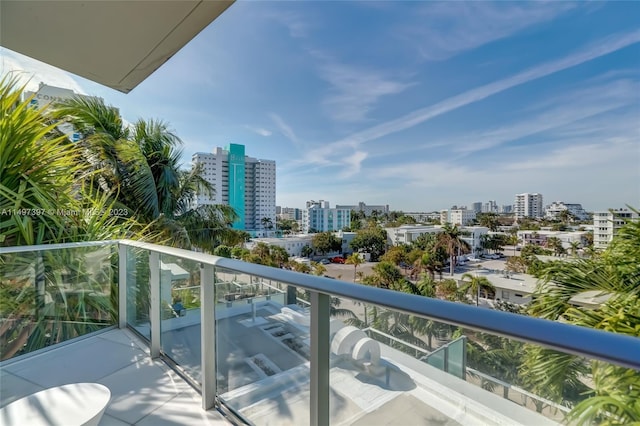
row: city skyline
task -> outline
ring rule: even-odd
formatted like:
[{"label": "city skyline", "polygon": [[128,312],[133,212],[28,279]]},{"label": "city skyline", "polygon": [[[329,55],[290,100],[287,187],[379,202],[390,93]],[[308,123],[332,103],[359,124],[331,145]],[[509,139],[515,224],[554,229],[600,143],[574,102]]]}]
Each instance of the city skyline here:
[{"label": "city skyline", "polygon": [[31,89],[41,81],[103,98],[119,108],[129,122],[141,117],[167,120],[184,142],[183,163],[188,166],[192,154],[232,143],[244,144],[254,156],[278,161],[277,206],[299,207],[312,198],[330,200],[332,204],[389,204],[394,211],[433,211],[480,201],[497,200],[498,205],[513,204],[516,193],[542,192],[545,206],[556,200],[581,204],[589,211],[623,207],[640,201],[640,159],[638,119],[640,112],[640,32],[634,19],[640,11],[638,3],[509,3],[333,2],[329,3],[251,2],[237,3],[140,86],[127,96],[2,49],[1,72],[25,68]]}]

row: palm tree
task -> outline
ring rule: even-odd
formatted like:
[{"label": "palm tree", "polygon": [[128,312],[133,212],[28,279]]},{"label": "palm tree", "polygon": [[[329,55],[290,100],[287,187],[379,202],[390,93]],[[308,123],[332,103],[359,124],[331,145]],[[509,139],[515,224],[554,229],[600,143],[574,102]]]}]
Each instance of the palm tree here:
[{"label": "palm tree", "polygon": [[457,257],[460,254],[468,253],[470,250],[469,244],[462,240],[462,235],[457,225],[452,225],[449,222],[442,227],[442,232],[437,235],[437,241],[435,247],[436,249],[440,247],[444,248],[450,260],[450,275],[453,276]]},{"label": "palm tree", "polygon": [[196,192],[211,195],[214,189],[202,176],[202,169],[180,170],[181,140],[170,131],[166,123],[154,120],[139,120],[132,127],[125,124],[116,108],[107,105],[99,98],[74,98],[58,105],[52,114],[56,118],[71,122],[82,136],[79,146],[84,159],[93,169],[97,177],[93,182],[96,189],[107,193],[117,205],[127,211],[141,224],[149,224],[166,238],[169,244],[189,249],[196,246],[210,252],[218,245],[234,239],[234,231],[229,227],[238,217],[229,205],[206,205],[193,208],[191,204]]},{"label": "palm tree", "polygon": [[491,282],[487,278],[483,276],[477,276],[466,273],[462,275],[462,280],[464,283],[460,290],[464,294],[470,292],[475,295],[476,305],[477,307],[479,304],[479,299],[480,291],[483,290],[486,292],[491,291],[495,292],[495,288]]},{"label": "palm tree", "polygon": [[273,227],[272,219],[268,217],[263,217],[261,220],[261,222],[263,226],[264,229],[272,229]]},{"label": "palm tree", "polygon": [[546,247],[551,250],[553,250],[555,255],[560,255],[565,253],[566,251],[564,248],[560,239],[556,237],[549,237],[546,242]]},{"label": "palm tree", "polygon": [[570,222],[574,222],[572,221],[576,218],[575,217],[568,209],[564,209],[558,213],[558,217],[564,225],[566,225]]},{"label": "palm tree", "polygon": [[356,280],[357,272],[357,267],[365,262],[362,258],[358,253],[352,253],[345,261],[346,264],[350,264],[354,265],[354,276],[353,281],[355,282]]}]

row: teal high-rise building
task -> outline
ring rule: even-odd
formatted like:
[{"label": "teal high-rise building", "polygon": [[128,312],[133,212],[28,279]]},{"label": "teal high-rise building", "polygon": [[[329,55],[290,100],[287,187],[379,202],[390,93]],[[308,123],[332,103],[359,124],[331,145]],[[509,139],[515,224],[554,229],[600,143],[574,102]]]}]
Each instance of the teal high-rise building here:
[{"label": "teal high-rise building", "polygon": [[197,153],[192,156],[193,165],[201,165],[204,179],[212,184],[216,192],[210,196],[199,193],[194,200],[194,205],[219,204],[225,204],[231,206],[240,218],[233,224],[233,228],[247,231],[253,235],[260,236],[266,236],[275,230],[276,214],[276,161],[270,160],[257,159],[246,155],[244,145],[231,143],[223,149],[219,147],[212,153]]},{"label": "teal high-rise building", "polygon": [[235,211],[239,218],[233,225],[233,228],[245,230],[245,149],[244,145],[234,144],[230,144],[225,148],[228,152],[228,203]]}]

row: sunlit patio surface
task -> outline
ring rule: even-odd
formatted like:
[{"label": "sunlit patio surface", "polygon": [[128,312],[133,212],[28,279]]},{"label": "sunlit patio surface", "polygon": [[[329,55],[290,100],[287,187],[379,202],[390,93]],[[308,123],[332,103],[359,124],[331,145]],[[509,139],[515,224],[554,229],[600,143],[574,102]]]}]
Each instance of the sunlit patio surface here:
[{"label": "sunlit patio surface", "polygon": [[36,355],[3,364],[0,373],[0,407],[23,397],[44,389],[69,383],[92,382],[106,385],[111,390],[111,400],[100,423],[101,426],[136,425],[226,425],[231,424],[216,410],[204,411],[201,407],[201,395],[164,363],[150,358],[148,347],[137,339],[131,331],[118,329],[104,332],[41,352]]}]

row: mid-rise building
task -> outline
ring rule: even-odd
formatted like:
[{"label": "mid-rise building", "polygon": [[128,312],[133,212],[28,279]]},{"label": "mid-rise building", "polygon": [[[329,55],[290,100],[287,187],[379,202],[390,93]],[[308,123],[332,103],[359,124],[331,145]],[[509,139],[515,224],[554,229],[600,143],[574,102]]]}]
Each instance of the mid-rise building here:
[{"label": "mid-rise building", "polygon": [[317,232],[338,231],[351,226],[351,209],[347,208],[330,208],[329,201],[320,200],[318,201],[307,201],[306,208],[302,212],[302,224],[303,232]]},{"label": "mid-rise building", "polygon": [[231,206],[240,218],[232,225],[236,229],[246,230],[254,235],[265,235],[275,228],[276,218],[276,163],[272,160],[257,159],[245,155],[245,145],[231,144],[225,148],[217,147],[215,153],[195,153],[192,157],[193,167],[202,167],[203,178],[215,188],[215,194],[198,193],[194,201],[195,206],[203,205],[224,204]]},{"label": "mid-rise building", "polygon": [[498,213],[498,209],[497,202],[494,200],[490,200],[482,206],[482,212],[485,213]]},{"label": "mid-rise building", "polygon": [[476,212],[473,210],[469,210],[465,208],[453,208],[449,210],[442,210],[440,216],[440,220],[441,224],[450,223],[454,225],[459,225],[464,226],[470,223],[475,220],[476,216]]},{"label": "mid-rise building", "polygon": [[602,211],[594,212],[593,217],[593,238],[594,248],[600,250],[605,249],[612,240],[620,227],[630,220],[638,220],[638,214],[630,209],[622,208],[618,209],[611,209],[607,211]]},{"label": "mid-rise building", "polygon": [[285,207],[281,207],[279,212],[277,212],[277,216],[281,219],[300,221],[302,220],[302,209],[296,208]]},{"label": "mid-rise building", "polygon": [[517,194],[515,198],[514,209],[515,219],[529,218],[542,218],[544,213],[543,206],[543,196],[539,193],[523,193],[521,194]]},{"label": "mid-rise building", "polygon": [[581,204],[575,204],[565,203],[561,201],[555,201],[550,205],[546,207],[545,212],[545,217],[549,219],[559,219],[562,211],[567,211],[577,220],[584,220],[588,219],[588,214],[583,208]]},{"label": "mid-rise building", "polygon": [[389,212],[389,205],[368,205],[363,202],[359,202],[357,205],[336,205],[336,208],[342,210],[346,209],[350,211],[362,212],[365,216],[369,217],[375,214],[381,216]]}]

